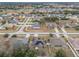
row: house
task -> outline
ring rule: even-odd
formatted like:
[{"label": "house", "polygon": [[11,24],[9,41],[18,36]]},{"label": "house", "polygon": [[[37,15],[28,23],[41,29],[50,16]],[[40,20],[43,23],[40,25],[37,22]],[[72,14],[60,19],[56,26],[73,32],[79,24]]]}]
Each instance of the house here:
[{"label": "house", "polygon": [[40,24],[38,22],[34,22],[36,23],[32,25],[31,28],[34,29],[40,29]]},{"label": "house", "polygon": [[50,29],[54,28],[55,26],[55,24],[50,22],[46,23],[46,26]]},{"label": "house", "polygon": [[6,28],[4,26],[0,26],[0,30],[2,30]]},{"label": "house", "polygon": [[2,21],[6,21],[2,18],[4,17],[0,17],[0,23],[2,23]]},{"label": "house", "polygon": [[42,47],[44,44],[45,43],[41,40],[33,40],[32,43],[32,45],[39,47]]},{"label": "house", "polygon": [[44,43],[42,41],[38,40],[39,41],[36,41],[35,45],[39,45],[39,44],[43,45]]},{"label": "house", "polygon": [[9,29],[15,29],[16,27],[16,25],[14,24],[7,24],[3,27],[7,28],[6,27]]},{"label": "house", "polygon": [[0,17],[0,20],[3,20],[3,17]]},{"label": "house", "polygon": [[8,23],[16,24],[20,21],[17,20],[19,19],[13,18],[7,22],[10,22]]}]

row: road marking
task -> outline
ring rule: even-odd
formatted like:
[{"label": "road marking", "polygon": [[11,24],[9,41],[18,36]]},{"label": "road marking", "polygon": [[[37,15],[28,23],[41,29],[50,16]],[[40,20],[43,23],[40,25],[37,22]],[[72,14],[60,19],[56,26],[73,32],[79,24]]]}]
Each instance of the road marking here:
[{"label": "road marking", "polygon": [[69,46],[75,57],[78,57],[79,55],[75,49],[74,48],[70,41],[68,40],[69,38],[67,34],[66,33],[67,33],[64,28],[61,28],[61,29],[65,34],[64,35],[64,36],[68,42],[67,43],[68,47]]},{"label": "road marking", "polygon": [[57,28],[56,26],[54,29],[56,31],[56,35],[59,39],[60,35],[58,34],[59,32]]}]

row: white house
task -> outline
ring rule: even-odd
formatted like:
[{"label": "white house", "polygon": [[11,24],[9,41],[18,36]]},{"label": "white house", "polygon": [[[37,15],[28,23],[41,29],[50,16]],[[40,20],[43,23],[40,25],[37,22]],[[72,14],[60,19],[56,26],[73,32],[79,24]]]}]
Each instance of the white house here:
[{"label": "white house", "polygon": [[32,29],[40,29],[40,24],[36,22],[36,23],[31,26]]}]

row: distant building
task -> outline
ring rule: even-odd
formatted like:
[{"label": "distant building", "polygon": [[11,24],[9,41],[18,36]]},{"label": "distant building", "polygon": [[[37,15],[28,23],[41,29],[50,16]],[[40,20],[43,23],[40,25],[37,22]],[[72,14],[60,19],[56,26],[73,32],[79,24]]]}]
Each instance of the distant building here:
[{"label": "distant building", "polygon": [[36,22],[36,23],[31,26],[32,29],[40,29],[40,24]]},{"label": "distant building", "polygon": [[6,28],[4,26],[0,26],[0,30],[2,30]]},{"label": "distant building", "polygon": [[54,28],[55,24],[50,22],[45,24],[47,25],[46,26],[50,29]]},{"label": "distant building", "polygon": [[13,20],[9,20],[9,23],[16,24],[19,22],[18,19],[14,18],[11,19]]}]

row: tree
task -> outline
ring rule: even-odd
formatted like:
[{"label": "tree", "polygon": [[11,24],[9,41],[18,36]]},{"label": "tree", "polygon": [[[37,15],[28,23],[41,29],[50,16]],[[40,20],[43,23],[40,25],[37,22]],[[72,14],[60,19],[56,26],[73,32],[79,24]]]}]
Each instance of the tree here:
[{"label": "tree", "polygon": [[2,24],[5,24],[6,22],[7,21],[2,21]]},{"label": "tree", "polygon": [[4,57],[6,55],[3,53],[4,52],[0,53],[0,57]]},{"label": "tree", "polygon": [[9,35],[10,34],[5,34],[4,36],[6,39]]},{"label": "tree", "polygon": [[13,35],[12,37],[17,37],[17,35]]},{"label": "tree", "polygon": [[79,30],[79,26],[77,26],[73,27],[77,30]]},{"label": "tree", "polygon": [[9,57],[36,57],[37,55],[37,51],[29,48],[24,48],[20,47],[22,48],[15,49],[14,48],[12,52],[9,52],[9,54],[5,54],[7,53],[5,52],[0,53],[0,57],[6,57],[4,56]]},{"label": "tree", "polygon": [[14,50],[12,54],[13,57],[33,57],[37,56],[37,52],[36,51],[32,49],[26,48],[22,49],[24,48],[21,48]]},{"label": "tree", "polygon": [[59,18],[55,17],[51,17],[51,21],[54,22],[58,22],[59,20]]},{"label": "tree", "polygon": [[16,57],[24,57],[26,53],[24,49],[24,52],[23,50],[19,48],[19,49],[14,50],[11,56]]},{"label": "tree", "polygon": [[37,52],[34,50],[28,50],[26,54],[27,57],[33,57],[37,56]]},{"label": "tree", "polygon": [[55,17],[44,17],[44,21],[51,22],[58,22],[59,20],[59,18]]},{"label": "tree", "polygon": [[49,33],[50,37],[53,37],[53,34],[50,33],[50,35]]},{"label": "tree", "polygon": [[55,57],[66,57],[66,55],[64,51],[64,50],[61,49],[57,51]]}]

